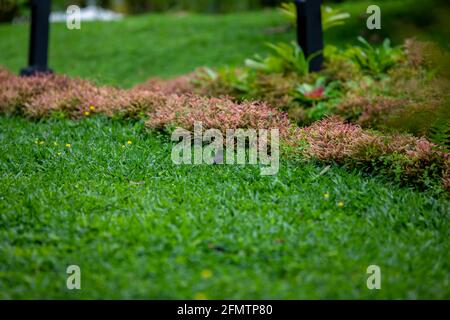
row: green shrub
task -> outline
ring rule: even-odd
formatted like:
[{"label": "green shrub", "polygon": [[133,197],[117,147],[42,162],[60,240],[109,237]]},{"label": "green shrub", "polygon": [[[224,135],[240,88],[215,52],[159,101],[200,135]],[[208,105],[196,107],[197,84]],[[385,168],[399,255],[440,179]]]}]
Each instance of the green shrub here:
[{"label": "green shrub", "polygon": [[207,67],[203,67],[198,71],[193,81],[197,89],[197,93],[208,96],[224,96],[222,95],[232,96],[238,99],[241,99],[248,95],[252,90],[252,80],[254,76],[250,73],[248,69],[244,68],[223,67],[216,70]]},{"label": "green shrub", "polygon": [[300,75],[307,75],[309,72],[309,62],[316,55],[311,55],[310,57],[306,58],[302,50],[298,44],[294,42],[290,44],[284,43],[273,44],[269,43],[266,45],[274,52],[265,58],[262,58],[257,54],[254,59],[246,59],[245,65],[251,69],[258,71],[269,73],[283,73],[294,72]]},{"label": "green shrub", "polygon": [[351,47],[348,52],[349,56],[353,61],[362,71],[374,76],[379,76],[395,66],[402,56],[402,52],[400,47],[391,47],[390,39],[385,39],[381,47],[375,47],[370,44],[362,37],[358,37],[358,41],[362,43],[363,47],[359,46]]}]

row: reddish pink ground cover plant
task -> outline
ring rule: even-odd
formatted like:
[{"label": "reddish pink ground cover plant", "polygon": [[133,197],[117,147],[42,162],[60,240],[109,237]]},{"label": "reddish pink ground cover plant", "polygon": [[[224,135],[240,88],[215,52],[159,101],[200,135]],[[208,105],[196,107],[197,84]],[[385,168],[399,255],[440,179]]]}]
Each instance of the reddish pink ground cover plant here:
[{"label": "reddish pink ground cover plant", "polygon": [[225,97],[219,98],[202,97],[195,95],[171,95],[166,100],[165,104],[158,107],[153,113],[149,114],[149,119],[146,124],[152,128],[163,128],[169,126],[177,126],[189,130],[193,128],[195,122],[201,122],[205,128],[215,128],[224,132],[228,129],[246,128],[263,129],[278,128],[282,136],[287,134],[288,129],[291,125],[286,115],[270,107],[266,104],[262,102],[247,102],[237,103]]},{"label": "reddish pink ground cover plant", "polygon": [[171,79],[165,80],[166,79],[152,78],[145,82],[134,87],[138,91],[142,91],[142,90],[155,92],[156,91],[167,95],[172,94],[184,94],[195,93],[196,90],[193,83],[195,77],[195,73],[188,74]]},{"label": "reddish pink ground cover plant", "polygon": [[118,116],[124,118],[144,118],[149,129],[173,129],[178,126],[191,131],[195,122],[202,122],[204,128],[216,128],[223,132],[227,129],[245,128],[262,129],[279,128],[281,143],[298,153],[304,158],[359,168],[364,171],[377,172],[401,182],[422,186],[428,185],[431,180],[439,180],[448,191],[450,186],[449,171],[449,155],[426,139],[404,134],[388,135],[366,130],[357,125],[344,122],[341,118],[333,117],[318,121],[305,128],[298,128],[290,122],[286,113],[280,111],[264,102],[250,101],[237,102],[227,97],[209,97],[192,94],[168,94],[166,88],[159,90],[158,86],[146,84],[128,90],[104,86],[97,86],[86,80],[74,79],[60,75],[43,75],[25,78],[19,77],[4,69],[0,69],[0,112],[21,114],[31,118],[50,117],[56,113],[62,113],[71,118],[78,118],[96,113],[101,113],[111,117]]},{"label": "reddish pink ground cover plant", "polygon": [[55,113],[63,113],[72,118],[78,118],[91,113],[103,113],[109,116],[136,117],[154,108],[158,104],[163,103],[165,99],[163,93],[155,91],[133,89],[127,90],[105,86],[97,86],[86,80],[72,78],[62,75],[39,75],[31,77],[19,77],[3,69],[0,69],[0,111],[4,113],[20,113],[32,118],[48,117]]},{"label": "reddish pink ground cover plant", "polygon": [[421,186],[425,186],[435,179],[441,180],[442,185],[449,191],[448,185],[450,170],[450,154],[442,150],[436,145],[424,138],[417,138],[411,135],[402,134],[384,135],[362,129],[360,126],[344,122],[341,118],[334,116],[314,123],[310,126],[300,130],[299,134],[308,146],[303,149],[303,155],[308,158],[318,160],[322,162],[332,162],[351,167],[355,167],[371,172],[376,171],[394,179],[401,183],[413,184]]}]

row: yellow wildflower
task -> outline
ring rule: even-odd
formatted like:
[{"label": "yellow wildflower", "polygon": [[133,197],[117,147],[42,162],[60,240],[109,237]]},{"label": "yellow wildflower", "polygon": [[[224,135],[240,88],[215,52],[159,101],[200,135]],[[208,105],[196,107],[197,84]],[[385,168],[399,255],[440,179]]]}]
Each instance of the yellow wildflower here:
[{"label": "yellow wildflower", "polygon": [[128,145],[131,145],[132,143],[131,139],[130,141],[129,139],[127,142]]},{"label": "yellow wildflower", "polygon": [[84,113],[85,116],[89,116],[90,114],[90,112],[86,111]]},{"label": "yellow wildflower", "polygon": [[202,278],[207,279],[211,277],[212,275],[212,271],[208,269],[203,269],[205,270],[202,270],[201,274]]},{"label": "yellow wildflower", "polygon": [[65,145],[67,148],[71,148],[71,144],[67,144]]},{"label": "yellow wildflower", "polygon": [[94,109],[96,108],[92,105],[88,108],[92,111],[96,110]]},{"label": "yellow wildflower", "polygon": [[338,207],[343,207],[344,205],[345,204],[341,201],[339,202],[338,203]]},{"label": "yellow wildflower", "polygon": [[330,196],[329,193],[325,193],[324,196],[325,199],[329,199]]},{"label": "yellow wildflower", "polygon": [[201,292],[197,293],[196,292],[194,299],[197,300],[207,300],[207,296],[203,293]]}]

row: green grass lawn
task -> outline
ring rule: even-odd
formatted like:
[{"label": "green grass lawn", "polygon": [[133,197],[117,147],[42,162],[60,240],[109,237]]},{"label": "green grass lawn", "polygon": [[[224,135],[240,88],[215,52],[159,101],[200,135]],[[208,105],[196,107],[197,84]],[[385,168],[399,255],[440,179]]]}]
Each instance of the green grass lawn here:
[{"label": "green grass lawn", "polygon": [[[192,298],[201,293],[212,299],[229,298],[448,298],[448,202],[336,168],[320,176],[322,167],[283,161],[277,177],[261,177],[257,166],[174,166],[170,158],[171,146],[167,138],[145,132],[141,123],[121,123],[99,118],[75,122],[58,120],[34,123],[22,119],[1,117],[0,122],[0,143],[2,147],[0,158],[0,222],[0,296],[6,298]],[[71,264],[80,265],[82,272],[82,291],[67,291],[65,268]],[[372,292],[366,288],[366,267],[377,263],[382,269],[382,290]],[[201,277],[210,271],[211,277]],[[35,144],[36,139],[46,144]]]},{"label": "green grass lawn", "polygon": [[[120,122],[97,117],[80,121],[54,120],[35,122],[15,117],[0,116],[0,298],[201,298],[374,298],[449,298],[449,201],[432,194],[399,187],[383,180],[333,167],[323,175],[321,166],[283,160],[277,177],[262,177],[257,166],[174,166],[170,158],[172,145],[167,136],[147,131],[140,122]],[[63,25],[52,25],[50,64],[57,72],[94,79],[100,82],[128,87],[152,76],[168,77],[188,72],[201,65],[215,66],[240,63],[255,52],[265,52],[262,42],[292,39],[294,33],[271,33],[267,31],[282,24],[282,18],[272,11],[221,16],[143,15],[115,23],[85,23],[80,31],[67,31]],[[26,26],[0,26],[0,63],[15,71],[26,64],[27,30]],[[82,273],[82,291],[69,291],[66,287],[66,267],[72,264],[80,265]],[[380,265],[382,273],[382,290],[371,291],[366,288],[366,268],[372,264]],[[357,37],[342,28],[330,41],[340,45]]]}]

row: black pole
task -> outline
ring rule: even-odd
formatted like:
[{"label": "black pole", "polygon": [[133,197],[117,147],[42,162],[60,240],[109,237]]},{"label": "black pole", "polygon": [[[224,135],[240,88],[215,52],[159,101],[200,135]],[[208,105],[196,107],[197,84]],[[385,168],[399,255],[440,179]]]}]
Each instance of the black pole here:
[{"label": "black pole", "polygon": [[297,40],[299,45],[302,49],[306,57],[308,57],[312,54],[316,55],[310,62],[310,72],[320,71],[323,61],[323,33],[322,28],[321,5],[321,0],[296,0],[295,2],[297,10]]},{"label": "black pole", "polygon": [[30,0],[31,8],[31,20],[30,37],[29,48],[28,67],[21,70],[20,74],[23,76],[30,76],[39,73],[49,73],[53,72],[47,67],[48,57],[49,29],[49,18],[51,7],[51,0]]}]

